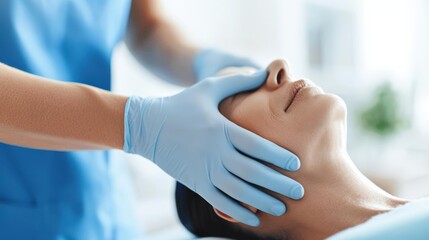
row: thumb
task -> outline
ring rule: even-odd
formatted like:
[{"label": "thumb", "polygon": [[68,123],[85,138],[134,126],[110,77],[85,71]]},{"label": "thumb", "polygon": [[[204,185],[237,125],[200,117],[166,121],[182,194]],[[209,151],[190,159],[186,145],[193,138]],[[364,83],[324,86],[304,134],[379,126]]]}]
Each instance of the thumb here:
[{"label": "thumb", "polygon": [[237,75],[233,75],[225,77],[221,77],[213,80],[214,91],[218,99],[221,100],[225,99],[225,98],[238,93],[251,90],[259,87],[264,83],[267,76],[267,70],[262,70],[254,73],[250,75],[239,74]]},{"label": "thumb", "polygon": [[[260,70],[263,68],[258,64],[253,61],[253,60],[246,58],[241,58],[238,60],[236,61],[240,64],[235,64],[239,67],[252,67],[258,70]],[[230,64],[230,66],[234,66],[234,64]]]}]

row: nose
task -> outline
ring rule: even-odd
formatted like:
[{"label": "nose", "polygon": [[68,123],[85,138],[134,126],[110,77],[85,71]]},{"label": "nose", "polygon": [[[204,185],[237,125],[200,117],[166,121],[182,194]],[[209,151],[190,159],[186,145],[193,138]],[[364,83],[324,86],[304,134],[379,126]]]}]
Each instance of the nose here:
[{"label": "nose", "polygon": [[288,65],[286,61],[282,59],[281,59],[273,61],[270,65],[269,65],[267,70],[268,72],[268,77],[265,84],[266,87],[271,90],[275,90],[291,81],[291,76]]}]

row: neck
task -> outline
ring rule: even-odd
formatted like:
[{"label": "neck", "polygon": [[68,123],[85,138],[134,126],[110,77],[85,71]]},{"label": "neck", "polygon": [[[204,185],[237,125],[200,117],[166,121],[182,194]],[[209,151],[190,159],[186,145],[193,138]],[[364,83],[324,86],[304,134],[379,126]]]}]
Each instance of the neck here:
[{"label": "neck", "polygon": [[302,162],[311,163],[311,168],[307,169],[303,166],[301,175],[303,180],[298,179],[304,186],[306,190],[306,195],[303,201],[307,201],[304,211],[307,211],[298,220],[293,229],[297,236],[297,239],[320,239],[325,238],[347,228],[363,223],[375,215],[389,211],[398,206],[407,202],[406,200],[400,199],[389,194],[377,186],[368,179],[356,168],[345,149],[334,143],[339,151],[330,151],[325,147],[328,142],[324,141],[325,148],[317,148],[319,151],[309,151],[307,155],[301,156]]}]

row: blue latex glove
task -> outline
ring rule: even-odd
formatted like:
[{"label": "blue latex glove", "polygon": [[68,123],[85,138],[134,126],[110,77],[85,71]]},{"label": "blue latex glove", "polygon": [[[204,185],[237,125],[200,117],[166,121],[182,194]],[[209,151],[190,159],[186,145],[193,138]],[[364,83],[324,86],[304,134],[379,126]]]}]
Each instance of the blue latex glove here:
[{"label": "blue latex glove", "polygon": [[[209,78],[193,86],[174,96],[161,98],[150,98],[130,97],[126,104],[125,110],[124,151],[141,155],[151,160],[168,174],[200,195],[216,208],[241,222],[253,226],[257,226],[259,221],[256,215],[242,206],[232,198],[274,215],[282,215],[285,211],[285,207],[282,202],[252,186],[251,183],[298,200],[303,196],[303,188],[300,184],[255,160],[248,156],[268,162],[284,169],[294,171],[300,167],[300,163],[297,157],[288,151],[236,125],[225,118],[218,110],[219,103],[225,98],[236,93],[253,89],[261,85],[264,81],[267,74],[265,70],[252,75],[236,75],[220,78]],[[243,155],[237,149],[248,155]]]},{"label": "blue latex glove", "polygon": [[261,69],[261,67],[249,59],[232,55],[216,49],[205,49],[196,54],[193,63],[194,72],[196,76],[198,82],[208,77],[214,76],[221,70],[228,67],[252,67],[256,69]]}]

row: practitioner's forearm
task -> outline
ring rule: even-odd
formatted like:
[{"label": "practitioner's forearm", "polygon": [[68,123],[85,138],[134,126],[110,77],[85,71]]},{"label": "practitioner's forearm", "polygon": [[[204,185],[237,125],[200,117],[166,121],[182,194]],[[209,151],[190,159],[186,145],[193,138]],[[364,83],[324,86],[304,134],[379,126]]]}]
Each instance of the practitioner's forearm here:
[{"label": "practitioner's forearm", "polygon": [[124,108],[127,97],[116,95],[106,91],[85,85],[80,84],[57,82],[26,73],[0,63],[0,142],[27,147],[44,149],[59,150],[107,149],[112,148],[123,149],[123,125]]},{"label": "practitioner's forearm", "polygon": [[196,77],[193,68],[193,60],[196,54],[200,49],[185,39],[179,31],[170,23],[162,15],[157,9],[157,0],[147,0],[145,1],[133,1],[127,30],[126,41],[128,47],[133,55],[150,71],[162,79],[179,85],[189,86],[196,82]]}]

